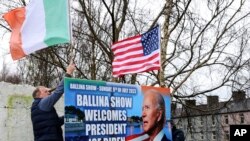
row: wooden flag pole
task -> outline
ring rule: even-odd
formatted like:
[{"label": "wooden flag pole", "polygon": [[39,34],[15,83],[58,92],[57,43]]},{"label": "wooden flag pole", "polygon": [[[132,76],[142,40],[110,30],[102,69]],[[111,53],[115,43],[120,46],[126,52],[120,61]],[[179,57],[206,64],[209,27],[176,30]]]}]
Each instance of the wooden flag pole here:
[{"label": "wooden flag pole", "polygon": [[69,63],[73,61],[74,63],[75,55],[75,47],[73,39],[73,30],[72,26],[71,11],[70,12],[71,7],[70,0],[68,0],[68,6],[69,10],[68,8],[69,19],[69,23],[70,29],[69,27],[70,31],[70,40],[69,55]]},{"label": "wooden flag pole", "polygon": [[74,47],[73,36],[72,27],[71,12],[70,10],[71,8],[70,0],[68,0],[68,7],[69,21],[69,28],[70,26],[69,30],[70,29],[69,33],[70,31],[70,44],[69,53],[70,51],[69,56],[69,62],[73,61],[74,63],[74,55],[75,57]]}]

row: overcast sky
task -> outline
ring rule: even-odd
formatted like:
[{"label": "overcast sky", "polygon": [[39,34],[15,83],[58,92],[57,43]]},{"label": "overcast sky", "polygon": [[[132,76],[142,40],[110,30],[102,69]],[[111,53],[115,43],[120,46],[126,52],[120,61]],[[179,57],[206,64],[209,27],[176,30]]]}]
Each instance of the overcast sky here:
[{"label": "overcast sky", "polygon": [[3,64],[4,62],[14,73],[16,70],[17,61],[13,61],[10,54],[9,47],[10,33],[6,33],[4,34],[6,35],[2,36],[3,34],[1,30],[0,38],[1,42],[0,40],[0,68],[1,68],[0,70],[2,70]]}]

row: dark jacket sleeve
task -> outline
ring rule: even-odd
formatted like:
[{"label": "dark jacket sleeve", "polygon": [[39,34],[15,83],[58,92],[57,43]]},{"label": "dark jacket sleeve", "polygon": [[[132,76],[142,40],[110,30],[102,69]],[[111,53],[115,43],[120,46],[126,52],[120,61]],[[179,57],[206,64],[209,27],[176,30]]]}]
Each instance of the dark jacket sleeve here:
[{"label": "dark jacket sleeve", "polygon": [[62,117],[59,117],[59,123],[61,127],[64,123],[64,116],[60,116]]},{"label": "dark jacket sleeve", "polygon": [[[59,84],[56,88],[55,91],[52,92],[52,94],[42,99],[39,104],[39,108],[44,111],[49,111],[53,108],[55,104],[60,98],[63,95],[64,91],[64,79],[62,79]],[[65,77],[72,77],[68,74],[65,74]]]}]

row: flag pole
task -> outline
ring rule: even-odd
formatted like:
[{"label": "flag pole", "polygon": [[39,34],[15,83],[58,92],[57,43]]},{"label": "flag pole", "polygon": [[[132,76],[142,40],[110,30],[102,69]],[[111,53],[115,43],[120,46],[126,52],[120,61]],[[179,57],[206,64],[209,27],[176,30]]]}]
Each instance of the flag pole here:
[{"label": "flag pole", "polygon": [[72,28],[73,30],[72,25],[71,12],[70,8],[71,10],[71,7],[70,0],[66,0],[68,1],[68,7],[69,21],[69,30],[70,36],[69,51],[69,62],[73,61],[74,63],[74,54],[75,56],[74,47],[73,35]]}]

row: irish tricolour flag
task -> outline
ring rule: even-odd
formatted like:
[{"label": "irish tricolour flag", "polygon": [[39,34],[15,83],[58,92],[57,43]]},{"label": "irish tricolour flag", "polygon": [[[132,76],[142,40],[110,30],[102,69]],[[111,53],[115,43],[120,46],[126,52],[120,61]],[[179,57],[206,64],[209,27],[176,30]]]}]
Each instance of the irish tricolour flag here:
[{"label": "irish tricolour flag", "polygon": [[47,47],[53,45],[61,43],[66,43],[70,42],[70,32],[69,11],[68,0],[32,0],[26,7],[20,8],[15,9],[7,13],[3,16],[9,25],[12,31],[10,42],[10,50],[13,60],[17,60],[27,55],[36,51]]}]

